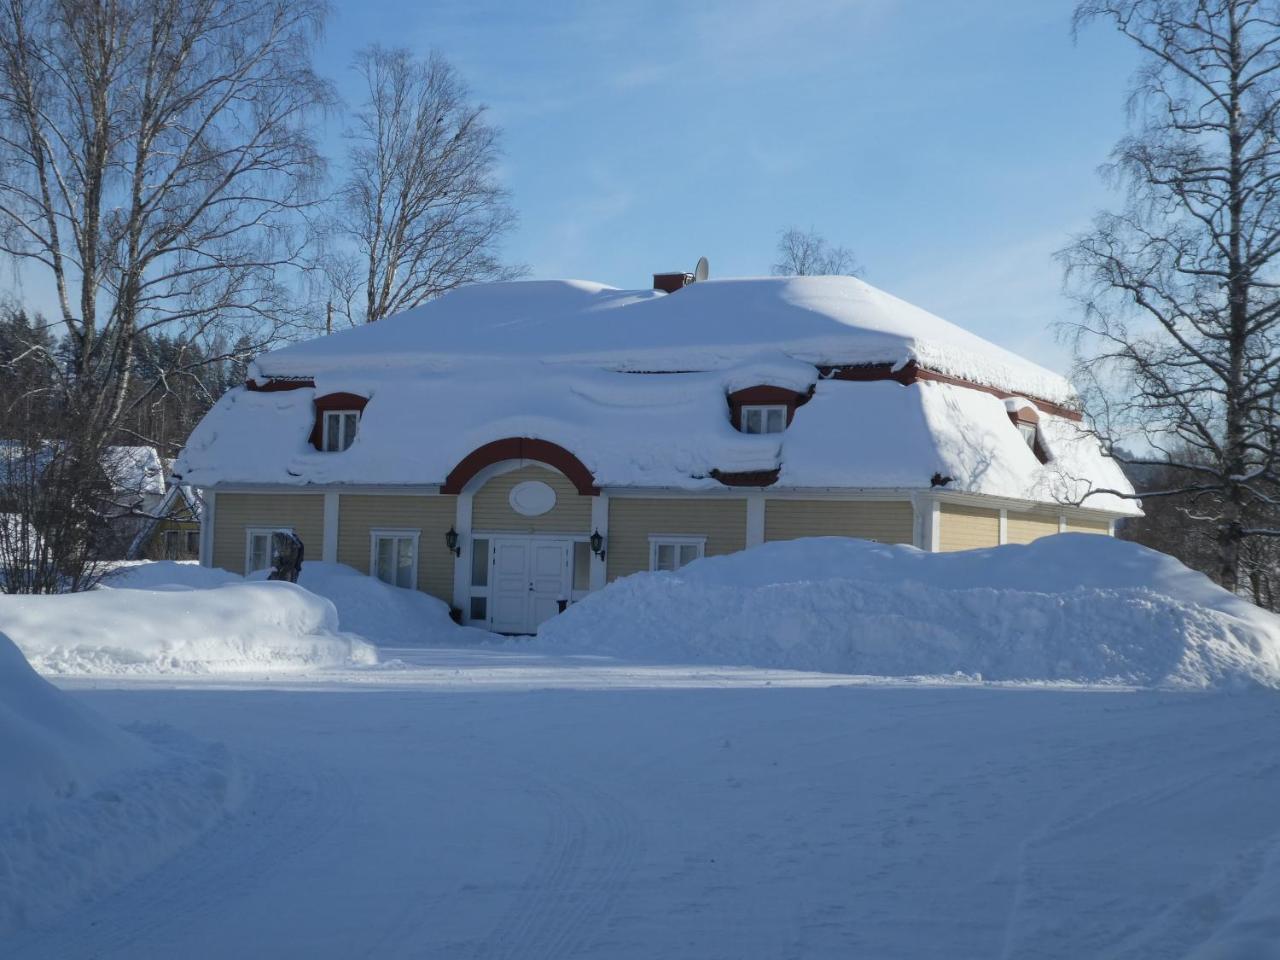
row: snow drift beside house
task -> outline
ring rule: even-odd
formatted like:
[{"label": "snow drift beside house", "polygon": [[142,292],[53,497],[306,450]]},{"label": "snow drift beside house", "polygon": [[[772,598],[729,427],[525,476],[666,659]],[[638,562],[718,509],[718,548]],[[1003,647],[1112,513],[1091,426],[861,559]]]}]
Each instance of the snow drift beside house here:
[{"label": "snow drift beside house", "polygon": [[359,636],[377,645],[402,646],[413,645],[446,646],[503,640],[499,636],[477,628],[459,626],[450,618],[448,605],[434,596],[415,590],[396,588],[341,563],[305,562],[299,578],[299,585],[334,604],[341,629]]},{"label": "snow drift beside house", "polygon": [[339,632],[337,613],[332,603],[292,584],[277,582],[246,583],[239,578],[208,589],[193,589],[190,585],[153,583],[150,589],[114,589],[108,586],[90,592],[54,596],[0,597],[0,625],[39,671],[52,674],[143,673],[207,673],[305,669],[377,662],[373,648],[356,636]]},{"label": "snow drift beside house", "polygon": [[940,555],[839,537],[768,543],[734,555],[703,559],[673,573],[639,574],[618,580],[542,626],[538,640],[550,646],[644,660],[751,665],[898,677],[955,674],[1001,681],[1058,681],[1205,688],[1252,684],[1280,687],[1280,620],[1223,590],[1170,557],[1130,543],[1093,535],[1063,534],[1026,544]]},{"label": "snow drift beside house", "polygon": [[185,743],[168,731],[149,730],[149,742],[113,726],[37,676],[13,642],[0,632],[0,933],[47,919],[77,899],[112,890],[182,846],[220,814],[231,797],[232,785],[224,751]]}]

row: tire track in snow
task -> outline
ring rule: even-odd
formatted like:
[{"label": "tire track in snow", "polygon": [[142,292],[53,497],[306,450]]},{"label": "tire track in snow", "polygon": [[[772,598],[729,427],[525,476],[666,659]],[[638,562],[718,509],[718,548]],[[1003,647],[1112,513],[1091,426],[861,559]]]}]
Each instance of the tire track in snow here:
[{"label": "tire track in snow", "polygon": [[559,786],[543,781],[526,792],[542,801],[550,816],[540,857],[516,893],[516,901],[472,955],[479,960],[533,960],[570,957],[582,952],[616,907],[626,881],[638,862],[643,844],[637,820],[618,799],[586,782],[565,783]]},{"label": "tire track in snow", "polygon": [[101,901],[87,906],[73,925],[38,932],[23,950],[9,955],[15,960],[70,957],[127,958],[157,954],[174,930],[182,939],[195,921],[211,916],[226,917],[225,903],[244,896],[299,855],[331,838],[331,832],[349,819],[352,792],[350,785],[336,769],[297,766],[285,752],[273,751],[255,756],[251,762],[241,759],[241,775],[246,779],[246,795],[237,811],[167,863]]}]

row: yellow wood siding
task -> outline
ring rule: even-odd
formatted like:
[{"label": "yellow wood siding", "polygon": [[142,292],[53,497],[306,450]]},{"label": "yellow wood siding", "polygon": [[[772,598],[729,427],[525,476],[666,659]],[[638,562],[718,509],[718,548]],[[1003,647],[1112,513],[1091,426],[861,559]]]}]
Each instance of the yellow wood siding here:
[{"label": "yellow wood siding", "polygon": [[1007,512],[1006,533],[1006,542],[1013,544],[1026,544],[1042,537],[1059,533],[1059,520],[1057,511],[1042,511],[1016,512],[1011,510]]},{"label": "yellow wood siding", "polygon": [[939,549],[944,552],[997,546],[999,542],[999,511],[995,509],[980,508],[943,502],[940,506]]},{"label": "yellow wood siding", "polygon": [[290,493],[270,494],[248,494],[218,493],[216,497],[213,557],[213,565],[240,574],[245,573],[246,529],[251,527],[292,528],[304,543],[305,558],[319,560],[323,545],[323,495]]},{"label": "yellow wood siding", "polygon": [[880,502],[876,501],[804,500],[778,499],[766,501],[764,537],[766,541],[795,539],[803,537],[836,536],[863,538],[885,543],[913,543],[914,511],[910,501]]},{"label": "yellow wood siding", "polygon": [[1067,532],[1099,534],[1105,535],[1109,533],[1109,521],[1104,520],[1077,518],[1067,515]]},{"label": "yellow wood siding", "polygon": [[607,550],[607,572],[609,580],[649,569],[650,547],[649,536],[658,534],[706,537],[705,555],[709,556],[729,553],[744,549],[746,540],[746,499],[704,499],[630,498],[610,498],[609,505],[609,532]]},{"label": "yellow wood siding", "polygon": [[[199,522],[191,519],[178,519],[174,517],[158,521],[142,549],[141,554],[142,558],[155,560],[166,559],[166,533],[170,531],[180,531],[184,533],[199,533]],[[198,550],[189,554],[185,549],[181,551],[185,559],[198,559]],[[189,516],[190,510],[182,510],[183,514]]]},{"label": "yellow wood siding", "polygon": [[[474,494],[472,509],[472,530],[482,532],[531,533],[590,533],[591,505],[592,497],[580,495],[571,482],[558,471],[530,464],[515,471],[494,477]],[[523,516],[511,508],[509,498],[512,488],[520,482],[535,480],[547,483],[556,492],[556,505],[544,515],[533,517]]]},{"label": "yellow wood siding", "polygon": [[409,530],[419,532],[417,568],[417,588],[452,604],[455,557],[445,547],[444,536],[456,521],[456,495],[438,495],[434,496],[342,494],[339,499],[337,560],[364,573],[370,573],[371,531],[375,529]]}]

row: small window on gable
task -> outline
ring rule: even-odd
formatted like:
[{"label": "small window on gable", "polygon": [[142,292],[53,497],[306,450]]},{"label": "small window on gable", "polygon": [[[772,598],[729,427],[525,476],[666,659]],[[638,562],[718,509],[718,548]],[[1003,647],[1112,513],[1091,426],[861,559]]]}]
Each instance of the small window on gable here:
[{"label": "small window on gable", "polygon": [[329,411],[324,413],[322,449],[326,452],[339,452],[348,449],[355,439],[360,414],[356,411],[343,410],[345,411]]},{"label": "small window on gable", "polygon": [[702,557],[705,551],[705,537],[667,536],[652,536],[650,540],[650,571],[674,571]]},{"label": "small window on gable", "polygon": [[784,432],[787,422],[787,407],[783,405],[744,405],[741,409],[741,431],[748,434],[768,434]]}]

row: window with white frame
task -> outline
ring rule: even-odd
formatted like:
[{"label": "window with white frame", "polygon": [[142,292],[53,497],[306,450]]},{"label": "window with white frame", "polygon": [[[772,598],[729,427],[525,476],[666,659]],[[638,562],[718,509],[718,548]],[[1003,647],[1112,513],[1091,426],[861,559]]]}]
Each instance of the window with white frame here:
[{"label": "window with white frame", "polygon": [[246,558],[245,569],[246,575],[271,568],[273,557],[273,537],[275,533],[293,534],[293,530],[289,528],[248,528],[246,532]]},{"label": "window with white frame", "polygon": [[339,452],[348,449],[355,439],[360,414],[356,411],[328,411],[324,413],[323,424],[323,438],[322,449],[326,452]]},{"label": "window with white frame", "polygon": [[372,575],[388,584],[404,588],[414,588],[417,582],[417,571],[419,530],[373,530],[371,534],[371,547],[370,570]]},{"label": "window with white frame", "polygon": [[676,570],[702,557],[705,551],[705,537],[657,535],[650,537],[650,571],[671,571]]},{"label": "window with white frame", "polygon": [[750,434],[768,434],[784,432],[787,424],[787,407],[783,405],[744,405],[741,409],[741,424],[742,432]]}]

